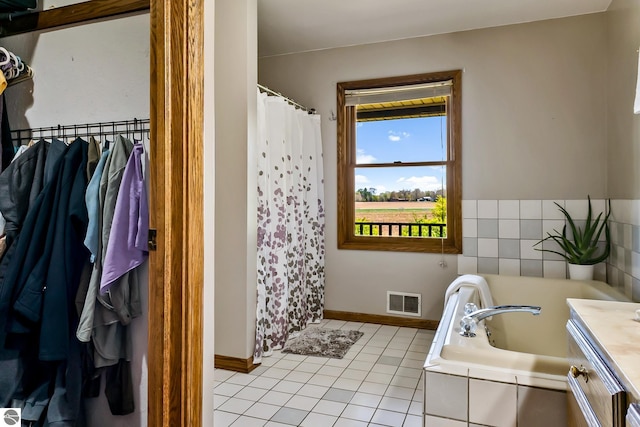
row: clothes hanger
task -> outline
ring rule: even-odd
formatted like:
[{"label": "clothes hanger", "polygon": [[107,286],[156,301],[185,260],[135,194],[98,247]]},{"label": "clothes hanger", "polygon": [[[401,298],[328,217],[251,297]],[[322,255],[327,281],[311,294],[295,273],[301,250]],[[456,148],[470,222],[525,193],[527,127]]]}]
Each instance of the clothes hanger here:
[{"label": "clothes hanger", "polygon": [[[18,76],[20,71],[20,65],[23,63],[19,59],[13,52],[9,52],[10,60],[12,66],[10,69],[10,76],[7,78],[12,79]],[[22,69],[24,69],[24,65],[22,65]]]},{"label": "clothes hanger", "polygon": [[0,66],[5,65],[9,63],[11,59],[10,60],[9,52],[4,47],[0,47],[0,52],[3,56],[2,55],[3,59],[1,60],[0,61]]}]

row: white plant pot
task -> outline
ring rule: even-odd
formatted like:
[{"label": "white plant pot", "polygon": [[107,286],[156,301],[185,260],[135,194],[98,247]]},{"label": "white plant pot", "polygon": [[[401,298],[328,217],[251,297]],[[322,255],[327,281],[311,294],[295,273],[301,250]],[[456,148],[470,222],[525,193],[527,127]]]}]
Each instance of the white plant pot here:
[{"label": "white plant pot", "polygon": [[569,278],[572,280],[593,280],[594,274],[594,265],[581,265],[573,264],[569,263]]}]

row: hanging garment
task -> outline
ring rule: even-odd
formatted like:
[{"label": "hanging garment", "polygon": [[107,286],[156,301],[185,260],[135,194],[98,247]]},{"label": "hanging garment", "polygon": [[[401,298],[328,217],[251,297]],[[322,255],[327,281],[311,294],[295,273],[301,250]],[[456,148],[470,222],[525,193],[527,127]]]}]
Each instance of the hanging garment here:
[{"label": "hanging garment", "polygon": [[[105,340],[115,334],[108,334],[103,330],[109,325],[117,324],[120,320],[113,311],[111,300],[112,295],[99,296],[100,281],[102,276],[102,267],[106,253],[111,225],[119,188],[126,165],[133,148],[133,143],[119,135],[112,143],[112,147],[105,160],[99,187],[99,209],[101,216],[99,220],[99,241],[90,251],[95,251],[95,259],[87,296],[76,335],[81,342],[88,342],[93,334],[96,348],[96,366],[109,366],[115,364],[120,357],[106,361],[100,355],[100,349],[105,348]],[[139,304],[139,290],[134,294],[130,294],[126,288],[129,297],[134,298],[134,303],[137,307],[136,314],[141,314],[141,308]],[[121,347],[117,345],[115,352],[121,354]],[[96,310],[100,313],[99,319],[95,319]],[[131,315],[128,319],[124,319],[126,324],[130,323]],[[98,332],[94,330],[97,326],[102,329]],[[92,223],[92,228],[96,226]],[[97,300],[101,304],[96,304]]]},{"label": "hanging garment", "polygon": [[6,78],[3,73],[0,73],[0,94],[2,94],[7,87],[8,85]]},{"label": "hanging garment", "polygon": [[80,270],[83,264],[81,258],[88,258],[88,252],[82,244],[86,222],[86,212],[83,195],[86,184],[86,166],[87,144],[81,140],[76,140],[58,163],[57,172],[39,195],[28,213],[21,231],[15,243],[16,249],[3,284],[3,290],[13,284],[9,314],[7,321],[8,336],[5,344],[10,348],[19,348],[24,365],[24,376],[20,379],[23,399],[37,398],[37,393],[45,383],[50,393],[45,425],[74,425],[79,413],[81,381],[79,344],[70,332],[77,322],[73,302]]},{"label": "hanging garment", "polygon": [[36,144],[10,164],[0,175],[0,210],[6,222],[5,231],[9,238],[8,245],[12,243],[19,231],[31,206],[44,187],[51,179],[56,169],[56,163],[62,158],[68,147],[61,141],[54,139],[50,144],[41,138]]},{"label": "hanging garment", "polygon": [[[53,199],[48,207],[43,205],[35,221],[48,224],[46,236],[48,253],[44,253],[30,272],[24,286],[17,295],[12,307],[16,313],[12,331],[18,333],[37,331],[39,325],[39,360],[67,360],[70,327],[76,325],[74,302],[82,267],[89,254],[83,243],[87,220],[86,206],[84,204],[84,196],[87,184],[86,167],[88,143],[78,138],[68,149],[62,160],[55,186],[50,187],[48,200]],[[60,313],[68,313],[61,317]]]},{"label": "hanging garment", "polygon": [[76,334],[79,341],[89,343],[93,329],[96,301],[99,286],[95,286],[100,273],[100,268],[102,261],[102,242],[101,238],[102,222],[102,211],[104,203],[104,195],[101,191],[101,181],[105,168],[108,172],[111,159],[111,151],[107,149],[103,153],[95,172],[91,180],[88,185],[85,200],[87,206],[88,216],[88,225],[87,232],[85,236],[85,245],[91,253],[90,257],[93,267],[87,292],[79,322]]},{"label": "hanging garment", "polygon": [[0,94],[1,101],[0,105],[1,112],[0,135],[1,155],[0,166],[3,172],[9,165],[14,156],[14,151],[9,123],[5,97],[4,94]]},{"label": "hanging garment", "polygon": [[36,8],[37,4],[37,0],[0,0],[0,12],[5,13],[10,13],[22,11],[27,11],[25,10]]},{"label": "hanging garment", "polygon": [[98,253],[98,246],[100,243],[99,235],[100,231],[101,213],[100,194],[99,195],[100,183],[103,172],[110,150],[106,149],[102,154],[89,183],[87,189],[85,196],[85,201],[87,206],[88,216],[88,225],[84,243],[91,253],[91,262],[94,262]]},{"label": "hanging garment", "polygon": [[100,291],[103,295],[116,284],[123,286],[118,280],[125,274],[142,264],[148,256],[149,213],[145,182],[142,170],[142,158],[144,151],[142,144],[136,144],[124,171],[114,211],[113,221],[104,262]]},{"label": "hanging garment", "polygon": [[[50,147],[43,139],[9,167],[16,169],[6,171],[0,175],[0,194],[6,194],[10,197],[0,197],[0,208],[7,219],[7,235],[16,238],[13,243],[8,242],[8,250],[0,263],[0,331],[5,332],[11,313],[10,308],[12,300],[24,287],[26,282],[40,259],[50,253],[51,240],[47,240],[49,222],[42,219],[49,218],[52,209],[57,181],[52,179],[47,181],[47,175],[53,176],[58,173],[62,164],[61,159],[46,163],[47,151],[54,147],[54,142]],[[29,181],[29,175],[22,175],[23,172],[33,172],[31,185],[22,186],[17,183]],[[44,188],[37,194],[31,190],[46,182]],[[11,196],[12,192],[17,192],[19,197]],[[0,348],[4,341],[0,334]],[[32,164],[33,169],[29,168],[25,163]],[[25,237],[21,239],[19,237],[23,232]],[[38,222],[39,214],[43,218]],[[36,177],[43,176],[43,181]],[[67,146],[62,143],[66,152]],[[34,195],[38,196],[32,201]],[[50,150],[48,154],[54,154]]]},{"label": "hanging garment", "polygon": [[96,168],[99,161],[101,157],[100,146],[96,139],[92,135],[89,140],[88,154],[87,165],[87,179],[91,180]]},{"label": "hanging garment", "polygon": [[[19,157],[4,173],[0,174],[0,193],[5,197],[0,197],[0,209],[8,216],[7,239],[8,248],[0,262],[0,370],[10,369],[18,374],[15,379],[21,378],[20,372],[16,367],[22,364],[16,350],[4,348],[6,338],[5,329],[11,313],[9,309],[14,290],[22,287],[31,268],[35,266],[39,256],[43,254],[46,231],[40,230],[39,238],[32,239],[36,218],[40,204],[44,202],[43,187],[53,185],[51,179],[47,180],[46,176],[53,176],[60,167],[60,159],[67,149],[67,145],[59,141],[54,141],[50,144],[43,140],[33,146],[30,151]],[[34,212],[27,228],[26,236],[20,245],[16,239],[31,210]],[[0,390],[10,390],[11,384],[0,381]],[[41,223],[38,227],[45,227],[47,223]],[[12,260],[17,252],[18,260]]]},{"label": "hanging garment", "polygon": [[[133,149],[133,143],[119,135],[111,144],[111,148],[104,161],[99,179],[98,203],[97,242],[88,242],[95,257],[90,282],[76,335],[80,341],[89,342],[93,345],[93,354],[86,356],[93,361],[94,367],[99,369],[96,374],[99,380],[100,370],[105,370],[106,376],[107,399],[112,413],[122,415],[133,412],[134,408],[130,361],[132,353],[132,346],[129,325],[132,318],[139,316],[142,312],[140,301],[140,285],[137,272],[129,272],[121,279],[124,284],[113,288],[112,292],[99,296],[99,291],[103,262],[107,250],[112,221],[118,196],[118,192],[127,163]],[[90,214],[95,218],[95,212]],[[95,179],[98,172],[96,167]]]}]

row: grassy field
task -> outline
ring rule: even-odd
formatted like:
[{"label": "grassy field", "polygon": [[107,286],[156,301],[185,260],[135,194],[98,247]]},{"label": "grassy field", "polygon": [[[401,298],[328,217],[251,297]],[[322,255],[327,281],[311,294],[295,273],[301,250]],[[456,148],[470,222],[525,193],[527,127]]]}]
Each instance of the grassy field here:
[{"label": "grassy field", "polygon": [[356,212],[355,213],[356,220],[364,218],[370,222],[413,222],[415,217],[420,218],[430,214],[436,202],[356,202],[355,205]]}]

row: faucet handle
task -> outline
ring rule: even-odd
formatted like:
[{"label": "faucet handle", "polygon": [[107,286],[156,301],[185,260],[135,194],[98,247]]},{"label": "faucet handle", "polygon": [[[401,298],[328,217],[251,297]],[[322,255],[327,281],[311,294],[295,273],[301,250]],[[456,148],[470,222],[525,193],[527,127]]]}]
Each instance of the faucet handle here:
[{"label": "faucet handle", "polygon": [[472,317],[465,315],[460,321],[460,335],[467,337],[475,337],[476,333],[475,332],[477,328],[477,320]]},{"label": "faucet handle", "polygon": [[478,308],[476,304],[469,302],[470,303],[466,303],[464,307],[464,314],[467,315],[468,315],[478,310]]}]

